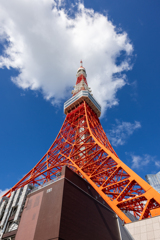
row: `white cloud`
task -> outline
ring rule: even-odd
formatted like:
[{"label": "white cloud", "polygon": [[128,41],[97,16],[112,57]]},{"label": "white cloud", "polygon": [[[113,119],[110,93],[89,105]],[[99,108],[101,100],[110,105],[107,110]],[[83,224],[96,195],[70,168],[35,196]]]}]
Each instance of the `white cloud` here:
[{"label": "white cloud", "polygon": [[[88,74],[88,81],[94,95],[102,106],[103,111],[108,107],[118,104],[118,100],[116,97],[116,92],[125,85],[125,76],[124,71],[131,70],[130,59],[133,49],[126,32],[119,31],[109,20],[107,16],[93,11],[93,9],[86,9],[82,3],[78,2],[76,12],[72,18],[64,7],[59,7],[61,0],[57,6],[55,0],[11,0],[13,1],[0,0],[0,41],[4,44],[7,40],[3,53],[0,57],[0,67],[14,68],[19,70],[18,76],[11,79],[18,87],[23,89],[40,90],[43,94],[45,99],[49,100],[54,104],[58,103],[63,99],[70,96],[70,90],[76,81],[75,75],[81,59],[84,61],[84,65]],[[120,57],[123,51],[123,59],[120,64],[116,64],[117,57]],[[71,6],[70,11],[75,9]]]},{"label": "white cloud", "polygon": [[133,133],[136,129],[141,128],[141,126],[140,122],[136,121],[133,123],[127,122],[123,122],[121,123],[120,121],[116,120],[116,124],[113,124],[112,128],[107,135],[112,144],[112,145],[116,146],[120,145],[124,145],[129,136],[133,134]]},{"label": "white cloud", "polygon": [[[132,154],[130,155],[132,159],[132,164],[131,168],[136,169],[142,169],[142,167],[147,166],[151,163],[153,164],[153,162],[156,166],[160,167],[160,162],[155,160],[157,158],[154,156],[152,156],[148,154],[143,154],[143,156],[141,156]],[[157,165],[158,163],[159,165],[159,166]]]},{"label": "white cloud", "polygon": [[1,190],[0,188],[0,197],[4,195],[9,189]]},{"label": "white cloud", "polygon": [[160,161],[155,161],[155,165],[158,167],[160,167]]}]

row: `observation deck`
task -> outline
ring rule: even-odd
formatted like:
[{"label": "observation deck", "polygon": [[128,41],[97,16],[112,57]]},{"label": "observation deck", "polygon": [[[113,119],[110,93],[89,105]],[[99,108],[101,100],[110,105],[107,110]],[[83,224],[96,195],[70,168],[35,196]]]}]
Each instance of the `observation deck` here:
[{"label": "observation deck", "polygon": [[89,92],[90,91],[85,90],[81,90],[81,91],[68,100],[64,103],[64,113],[66,114],[76,107],[78,105],[84,101],[86,101],[86,102],[92,109],[97,115],[99,118],[101,114],[101,107],[95,99]]}]

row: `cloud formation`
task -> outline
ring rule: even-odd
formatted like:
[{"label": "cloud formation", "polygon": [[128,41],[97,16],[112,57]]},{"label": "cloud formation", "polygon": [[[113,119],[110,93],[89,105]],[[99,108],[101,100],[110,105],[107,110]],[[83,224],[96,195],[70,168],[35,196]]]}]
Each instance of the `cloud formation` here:
[{"label": "cloud formation", "polygon": [[140,122],[136,121],[134,123],[126,122],[121,122],[117,120],[116,119],[116,124],[114,124],[113,123],[112,128],[107,135],[109,139],[110,140],[112,145],[116,146],[120,145],[124,145],[129,136],[133,134],[133,133],[136,129],[141,128],[141,126]]},{"label": "cloud formation", "polygon": [[126,156],[127,154],[130,158],[131,156],[131,168],[133,169],[137,169],[141,170],[145,167],[149,167],[152,163],[152,166],[156,166],[156,167],[160,168],[160,161],[158,161],[156,156],[152,156],[148,154],[143,154],[141,157],[140,155],[136,155],[133,153],[126,153]]},{"label": "cloud formation", "polygon": [[132,160],[132,166],[130,166],[134,169],[139,169],[145,166],[146,166],[151,162],[155,160],[155,157],[153,157],[147,154],[142,155],[144,156],[135,155],[131,154]]},{"label": "cloud formation", "polygon": [[[108,107],[118,104],[118,100],[115,93],[124,86],[126,77],[124,72],[131,69],[130,56],[132,55],[133,47],[127,35],[127,33],[116,28],[111,21],[109,21],[107,16],[96,12],[92,9],[87,9],[82,3],[78,2],[75,9],[71,7],[70,10],[61,5],[61,0],[58,3],[53,0],[13,0],[11,1],[1,0],[0,5],[0,40],[4,47],[2,55],[0,57],[0,68],[12,68],[17,69],[20,73],[11,79],[19,88],[28,89],[41,91],[45,99],[49,100],[54,104],[58,104],[62,99],[71,96],[70,91],[73,87],[76,81],[75,73],[79,65],[79,61],[82,59],[88,75],[88,82],[92,90],[95,97],[102,106],[103,112]],[[74,11],[71,16],[70,11]]]},{"label": "cloud formation", "polygon": [[160,168],[160,161],[155,161],[155,166]]}]

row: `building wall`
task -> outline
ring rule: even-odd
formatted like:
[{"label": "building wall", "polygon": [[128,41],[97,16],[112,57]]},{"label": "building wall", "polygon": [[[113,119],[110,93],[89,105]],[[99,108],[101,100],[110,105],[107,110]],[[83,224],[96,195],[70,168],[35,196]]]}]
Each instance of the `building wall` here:
[{"label": "building wall", "polygon": [[157,216],[157,217],[146,219],[139,221],[134,222],[127,224],[125,224],[125,226],[130,233],[132,235],[135,240],[160,240],[160,216]]},{"label": "building wall", "polygon": [[16,235],[16,240],[29,240],[27,239],[33,240],[34,238],[35,231],[37,223],[40,207],[43,195],[43,192],[41,192],[34,195],[27,199],[26,206],[25,204],[24,210],[22,215],[20,224],[18,230],[17,234]]},{"label": "building wall", "polygon": [[61,180],[51,184],[29,195],[28,195],[24,209],[22,215],[16,236],[15,240],[41,240],[56,239],[59,235],[59,229],[61,213],[62,199],[63,191],[64,179],[61,179]]},{"label": "building wall", "polygon": [[60,235],[59,235],[62,239],[69,240],[110,240],[120,240],[120,236],[119,231],[117,218],[115,213],[114,213],[108,208],[99,202],[94,198],[90,196],[83,191],[82,190],[66,180],[65,179],[64,190],[61,219],[60,230]]}]

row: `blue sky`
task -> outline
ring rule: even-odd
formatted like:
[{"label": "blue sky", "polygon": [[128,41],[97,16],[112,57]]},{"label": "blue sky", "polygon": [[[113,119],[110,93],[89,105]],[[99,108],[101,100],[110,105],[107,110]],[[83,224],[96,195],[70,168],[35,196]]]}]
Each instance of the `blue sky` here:
[{"label": "blue sky", "polygon": [[2,0],[0,4],[0,136],[0,155],[1,161],[0,187],[2,191],[13,186],[19,180],[38,162],[48,149],[54,140],[65,118],[63,111],[63,104],[71,95],[72,88],[76,81],[76,71],[82,58],[88,75],[87,79],[97,100],[101,103],[103,111],[101,123],[119,157],[124,162],[144,179],[146,174],[160,172],[160,152],[159,143],[160,129],[159,125],[160,119],[160,69],[159,65],[160,47],[159,43],[160,35],[159,29],[160,21],[159,11],[160,5],[159,0],[151,1],[138,0],[132,1],[125,0],[119,1],[115,0],[103,1],[94,0],[77,3],[73,1],[63,1],[61,5],[55,5],[52,0],[40,1],[33,0],[26,1],[14,0],[8,5],[7,1]]}]

